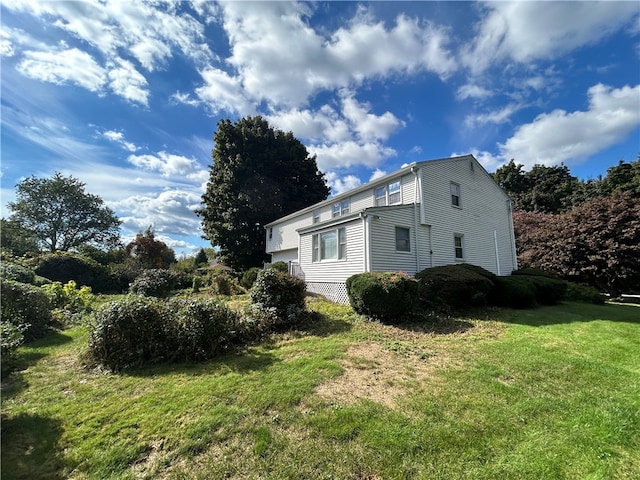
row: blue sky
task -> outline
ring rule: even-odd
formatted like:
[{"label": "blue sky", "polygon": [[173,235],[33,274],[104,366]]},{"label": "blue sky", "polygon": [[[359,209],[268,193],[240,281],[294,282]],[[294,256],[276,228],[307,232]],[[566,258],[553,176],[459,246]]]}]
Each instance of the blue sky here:
[{"label": "blue sky", "polygon": [[636,2],[493,2],[333,2],[311,3],[275,2],[233,2],[41,1],[13,0],[0,5],[2,217],[10,215],[6,203],[15,199],[15,185],[27,176],[48,177],[57,171],[81,179],[90,193],[100,195],[124,222],[122,231],[125,242],[149,226],[180,255],[210,245],[200,238],[200,223],[195,213],[208,178],[214,134],[218,120],[260,114],[276,128],[293,132],[316,158],[335,194],[416,161],[472,152],[490,173],[512,158],[526,166],[566,164],[578,178],[595,178],[620,160],[634,161],[640,152],[640,4]]}]

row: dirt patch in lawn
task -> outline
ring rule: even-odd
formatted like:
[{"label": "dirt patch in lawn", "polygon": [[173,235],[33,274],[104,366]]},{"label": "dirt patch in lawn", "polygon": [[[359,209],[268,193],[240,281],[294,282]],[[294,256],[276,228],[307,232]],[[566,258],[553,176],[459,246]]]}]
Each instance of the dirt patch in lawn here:
[{"label": "dirt patch in lawn", "polygon": [[322,397],[335,403],[352,404],[362,399],[368,399],[394,409],[402,400],[406,393],[422,386],[427,380],[432,381],[434,371],[446,363],[446,359],[441,355],[430,355],[417,351],[411,352],[390,350],[394,345],[388,346],[375,342],[363,342],[350,347],[341,363],[344,372],[339,376],[317,387],[317,393]]}]

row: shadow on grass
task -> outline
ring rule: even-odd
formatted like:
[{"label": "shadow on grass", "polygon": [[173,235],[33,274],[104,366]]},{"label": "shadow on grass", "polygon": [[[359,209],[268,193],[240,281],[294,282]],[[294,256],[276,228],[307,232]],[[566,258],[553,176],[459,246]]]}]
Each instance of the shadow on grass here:
[{"label": "shadow on grass", "polygon": [[545,306],[528,310],[504,310],[501,316],[494,319],[508,323],[536,326],[541,326],[579,322],[604,321],[636,323],[640,323],[640,305],[635,305],[608,303],[600,305],[572,302],[567,302],[552,306]]},{"label": "shadow on grass", "polygon": [[1,430],[1,451],[2,479],[34,479],[38,478],[57,479],[65,478],[63,474],[64,465],[58,443],[62,433],[61,421],[36,415],[21,414],[15,417],[5,417],[3,414]]},{"label": "shadow on grass", "polygon": [[57,331],[53,331],[52,333],[42,338],[34,340],[21,346],[18,351],[15,357],[8,360],[3,359],[2,374],[2,394],[3,398],[7,398],[19,392],[29,385],[24,379],[22,372],[43,358],[49,355],[44,349],[69,343],[73,340],[71,337]]}]

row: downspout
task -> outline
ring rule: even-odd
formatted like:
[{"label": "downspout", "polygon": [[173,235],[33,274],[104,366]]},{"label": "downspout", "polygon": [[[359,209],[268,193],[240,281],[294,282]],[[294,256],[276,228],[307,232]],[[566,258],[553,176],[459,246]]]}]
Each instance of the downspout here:
[{"label": "downspout", "polygon": [[419,170],[412,166],[411,171],[414,175],[415,179],[414,186],[414,229],[415,245],[416,267],[416,273],[421,271],[420,258],[419,240],[418,229],[418,220],[420,199],[419,192]]},{"label": "downspout", "polygon": [[494,235],[495,253],[496,259],[497,275],[500,276],[501,274],[500,266],[499,251],[497,235],[497,230],[494,230]]},{"label": "downspout", "polygon": [[518,269],[516,249],[514,229],[512,211],[512,205],[511,200],[507,200],[508,212],[509,222],[510,238],[512,257],[512,263],[514,271]]},{"label": "downspout", "polygon": [[370,240],[369,227],[368,216],[365,212],[361,212],[360,217],[363,221],[363,243],[364,241],[363,250],[363,272],[370,272]]}]

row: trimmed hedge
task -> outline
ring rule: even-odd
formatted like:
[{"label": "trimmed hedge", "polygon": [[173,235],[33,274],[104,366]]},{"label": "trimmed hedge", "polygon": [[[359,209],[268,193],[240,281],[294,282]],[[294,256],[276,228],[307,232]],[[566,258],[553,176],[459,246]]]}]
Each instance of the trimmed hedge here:
[{"label": "trimmed hedge", "polygon": [[491,293],[490,300],[493,305],[520,309],[533,308],[538,305],[554,305],[566,297],[567,287],[567,282],[557,279],[544,276],[518,274],[507,277],[497,277],[495,283],[495,287]]},{"label": "trimmed hedge", "polygon": [[22,283],[29,284],[34,284],[36,275],[34,271],[19,264],[3,261],[0,265],[0,278],[7,280],[11,280]]},{"label": "trimmed hedge", "polygon": [[596,289],[590,286],[575,283],[571,282],[567,282],[567,290],[566,297],[568,300],[587,303],[598,304],[605,304],[605,297]]},{"label": "trimmed hedge", "polygon": [[366,316],[386,320],[398,319],[412,310],[418,295],[418,282],[402,273],[389,272],[385,273],[366,273],[356,274],[346,279],[346,288],[350,303],[355,312]]},{"label": "trimmed hedge", "polygon": [[494,283],[485,275],[478,273],[477,269],[481,267],[465,265],[451,265],[428,268],[417,273],[416,277],[420,285],[420,302],[428,308],[435,308],[448,307],[456,309],[485,305],[494,287]]}]

